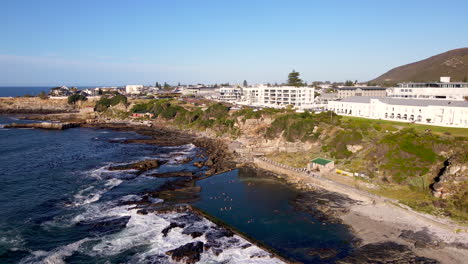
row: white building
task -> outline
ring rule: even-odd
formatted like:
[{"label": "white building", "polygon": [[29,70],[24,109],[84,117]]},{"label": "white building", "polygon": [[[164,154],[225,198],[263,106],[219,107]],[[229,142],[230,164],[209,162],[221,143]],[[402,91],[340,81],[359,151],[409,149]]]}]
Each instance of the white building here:
[{"label": "white building", "polygon": [[429,99],[463,100],[465,100],[464,98],[468,96],[468,82],[450,82],[450,77],[440,77],[441,82],[425,83],[402,83],[398,84],[398,87],[387,88],[387,96],[397,98]]},{"label": "white building", "polygon": [[223,87],[219,88],[219,100],[223,101],[232,102],[237,102],[241,99],[242,95],[242,88],[232,87]]},{"label": "white building", "polygon": [[138,94],[143,90],[144,86],[142,85],[126,85],[125,88],[126,93],[129,94]]},{"label": "white building", "polygon": [[251,87],[243,88],[242,104],[250,105],[255,106],[268,107],[281,108],[286,106],[291,105],[295,107],[303,109],[308,108],[312,106],[314,102],[314,95],[315,89],[310,87],[298,87],[290,86],[270,87],[262,85],[256,87]]},{"label": "white building", "polygon": [[337,114],[376,119],[381,119],[406,122],[411,122],[435,125],[443,126],[460,127],[468,128],[468,101],[431,100],[425,99],[404,99],[380,97],[371,97],[358,96],[346,98],[340,101],[328,101],[328,109],[333,111]]}]

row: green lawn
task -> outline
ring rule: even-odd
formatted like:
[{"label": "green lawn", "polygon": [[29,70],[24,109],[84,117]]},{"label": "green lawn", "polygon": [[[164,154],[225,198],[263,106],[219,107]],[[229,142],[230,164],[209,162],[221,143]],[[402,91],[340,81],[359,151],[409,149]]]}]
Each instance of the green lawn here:
[{"label": "green lawn", "polygon": [[463,128],[445,127],[428,125],[420,124],[415,124],[403,122],[398,122],[394,121],[371,119],[356,117],[342,116],[342,121],[352,120],[360,122],[367,123],[370,125],[381,125],[383,129],[392,130],[406,128],[412,128],[419,132],[423,132],[427,129],[431,130],[435,134],[442,134],[449,133],[454,136],[461,137],[468,137],[468,128]]}]

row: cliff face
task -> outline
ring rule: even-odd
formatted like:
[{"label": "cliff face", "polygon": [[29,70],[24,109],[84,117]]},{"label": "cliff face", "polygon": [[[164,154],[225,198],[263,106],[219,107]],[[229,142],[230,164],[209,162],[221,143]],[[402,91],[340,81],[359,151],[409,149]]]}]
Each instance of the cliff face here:
[{"label": "cliff face", "polygon": [[75,112],[79,111],[76,106],[70,105],[67,103],[67,99],[48,99],[44,100],[39,98],[33,97],[29,98],[22,97],[20,98],[0,98],[0,113],[9,113],[22,114],[35,113],[39,114],[62,113],[66,113]]},{"label": "cliff face", "polygon": [[239,117],[235,125],[242,132],[240,136],[237,140],[245,146],[252,152],[272,153],[273,152],[296,152],[307,151],[317,145],[312,143],[306,142],[289,142],[283,139],[282,136],[272,139],[267,139],[264,135],[266,131],[271,124],[273,120],[270,118],[265,118],[263,117],[259,119],[249,119],[243,120]]}]

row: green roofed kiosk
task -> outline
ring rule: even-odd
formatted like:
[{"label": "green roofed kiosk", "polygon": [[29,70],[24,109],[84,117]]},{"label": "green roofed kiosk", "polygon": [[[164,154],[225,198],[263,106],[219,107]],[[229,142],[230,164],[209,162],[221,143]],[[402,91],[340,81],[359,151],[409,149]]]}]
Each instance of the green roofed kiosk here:
[{"label": "green roofed kiosk", "polygon": [[334,162],[335,161],[322,158],[315,158],[308,164],[307,169],[310,171],[330,171],[334,169]]}]

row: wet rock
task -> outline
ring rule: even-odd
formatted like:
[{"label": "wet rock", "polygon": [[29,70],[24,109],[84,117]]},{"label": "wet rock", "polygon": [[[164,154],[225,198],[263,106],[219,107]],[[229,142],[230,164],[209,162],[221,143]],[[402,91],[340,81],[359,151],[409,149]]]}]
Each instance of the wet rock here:
[{"label": "wet rock", "polygon": [[182,233],[188,235],[192,236],[192,238],[200,237],[201,236],[205,233],[208,228],[205,226],[200,226],[202,227],[191,225],[190,225],[182,231]]},{"label": "wet rock", "polygon": [[212,168],[208,170],[205,172],[206,177],[207,176],[211,176],[215,174],[216,172],[216,168]]},{"label": "wet rock", "polygon": [[128,170],[133,169],[138,170],[141,172],[157,168],[162,164],[159,160],[155,159],[150,159],[152,160],[146,160],[134,163],[122,165],[113,166],[109,167],[110,172],[111,171],[120,170]]},{"label": "wet rock", "polygon": [[415,247],[422,248],[430,247],[431,248],[438,248],[441,241],[430,234],[427,228],[422,229],[422,230],[415,232],[411,230],[403,230],[400,235],[399,237],[409,242],[414,243]]},{"label": "wet rock", "polygon": [[381,242],[383,243],[368,244],[361,247],[357,249],[352,253],[348,256],[344,258],[337,261],[337,263],[344,264],[367,263],[389,264],[392,263],[407,263],[430,264],[435,264],[440,262],[433,259],[422,257],[417,256],[411,251],[409,247],[393,242]]},{"label": "wet rock", "polygon": [[214,163],[212,159],[208,159],[205,163],[206,166],[213,166]]},{"label": "wet rock", "polygon": [[179,171],[181,172],[177,172],[159,173],[151,174],[150,176],[156,177],[159,178],[179,177],[194,177],[193,172],[187,171]]},{"label": "wet rock", "polygon": [[349,205],[353,203],[353,200],[349,199],[349,198],[339,194],[326,191],[322,190],[313,190],[309,191],[306,191],[300,194],[293,200],[293,204],[296,209],[309,213],[315,217],[318,220],[322,222],[335,223],[341,223],[339,216],[346,214],[349,210]]},{"label": "wet rock", "polygon": [[189,162],[193,159],[192,157],[188,157],[184,159],[179,162],[179,164],[185,164]]},{"label": "wet rock", "polygon": [[82,221],[77,223],[76,225],[79,226],[85,227],[89,229],[89,232],[96,234],[106,234],[111,233],[118,232],[124,229],[126,226],[131,217],[129,216],[125,216],[121,217],[110,217],[100,218],[95,220],[89,221]]},{"label": "wet rock", "polygon": [[203,162],[194,162],[193,165],[199,168],[202,168],[204,166]]},{"label": "wet rock", "polygon": [[231,231],[223,228],[214,228],[212,229],[206,233],[206,237],[207,241],[216,241],[221,238],[224,237],[231,237],[235,234]]},{"label": "wet rock", "polygon": [[240,247],[243,249],[244,249],[248,248],[252,246],[252,244],[248,243],[245,244]]},{"label": "wet rock", "polygon": [[151,264],[167,264],[168,262],[168,257],[164,255],[151,255],[153,256],[149,256],[145,257],[143,261],[138,261],[138,263]]},{"label": "wet rock", "polygon": [[167,251],[166,254],[170,256],[172,260],[179,262],[190,264],[198,262],[200,259],[200,255],[203,251],[203,249],[204,243],[199,241],[196,242],[188,243],[180,247],[173,250]]},{"label": "wet rock", "polygon": [[324,248],[320,249],[314,249],[309,251],[308,254],[308,255],[313,256],[317,256],[321,259],[328,259],[336,257],[336,256],[339,252],[335,249],[331,248]]},{"label": "wet rock", "polygon": [[185,223],[191,223],[198,222],[203,220],[199,215],[191,213],[187,214],[185,214],[175,218],[173,220],[180,223],[180,222]]},{"label": "wet rock", "polygon": [[179,228],[184,228],[185,226],[185,224],[175,223],[170,223],[170,225],[163,229],[162,232],[164,237],[166,237],[169,232],[174,228],[178,227]]}]

